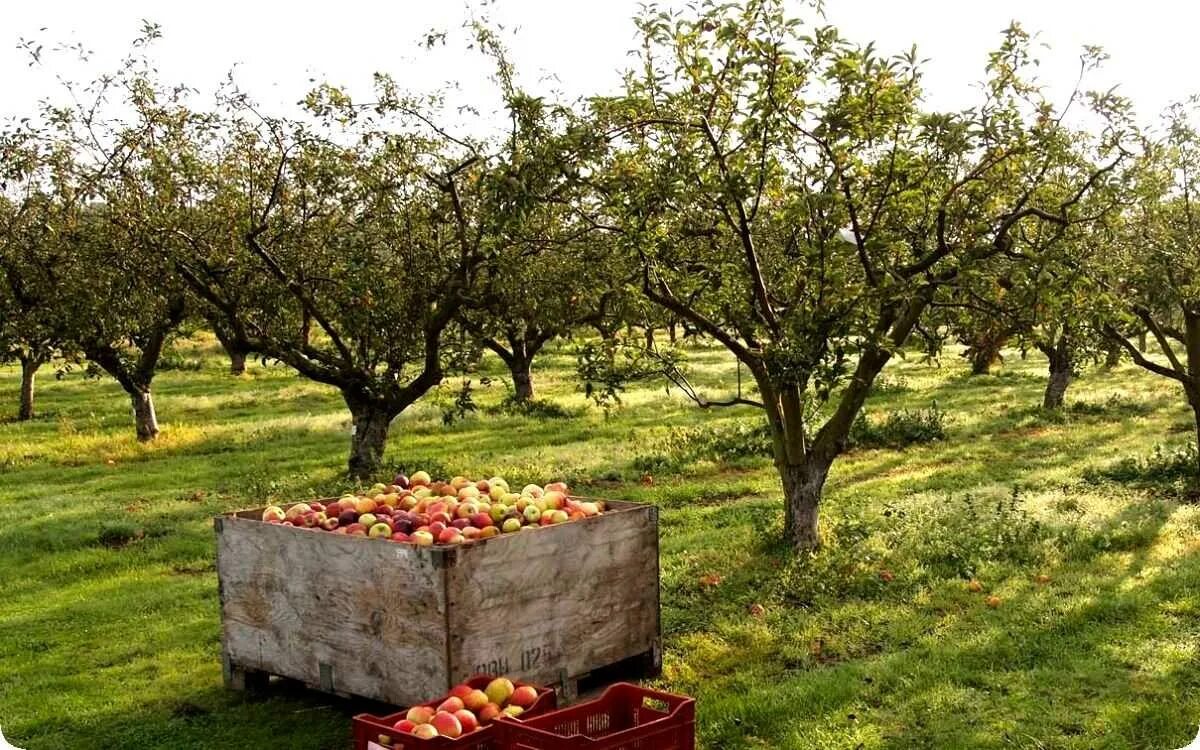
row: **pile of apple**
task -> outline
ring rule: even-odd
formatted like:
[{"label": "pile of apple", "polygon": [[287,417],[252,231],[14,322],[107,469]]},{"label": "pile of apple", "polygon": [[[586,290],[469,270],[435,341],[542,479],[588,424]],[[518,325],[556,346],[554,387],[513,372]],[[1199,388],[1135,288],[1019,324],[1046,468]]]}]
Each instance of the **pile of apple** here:
[{"label": "pile of apple", "polygon": [[393,726],[394,731],[425,739],[441,736],[454,739],[489,724],[500,715],[518,717],[536,702],[538,694],[535,688],[528,686],[515,687],[508,678],[498,677],[490,682],[483,691],[462,683],[452,689],[448,697],[434,708],[425,705],[415,706],[409,709],[404,719],[397,721]]},{"label": "pile of apple", "polygon": [[528,484],[518,493],[510,491],[507,481],[500,477],[476,481],[458,475],[448,482],[434,482],[427,472],[417,471],[410,477],[398,474],[390,485],[376,484],[364,493],[350,493],[327,505],[319,502],[293,504],[287,508],[274,505],[263,510],[262,519],[269,523],[412,543],[422,546],[438,544],[460,544],[595,516],[604,513],[603,502],[583,501],[571,497],[565,484],[557,481],[543,486]]}]

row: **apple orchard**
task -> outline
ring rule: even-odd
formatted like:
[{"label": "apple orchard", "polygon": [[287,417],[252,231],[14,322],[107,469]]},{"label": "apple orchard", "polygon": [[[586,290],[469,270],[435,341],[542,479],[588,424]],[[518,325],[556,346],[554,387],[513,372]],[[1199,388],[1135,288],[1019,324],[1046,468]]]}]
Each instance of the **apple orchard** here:
[{"label": "apple orchard", "polygon": [[[1053,98],[1037,82],[1038,56],[1059,56],[1014,21],[982,58],[972,106],[953,112],[930,107],[917,51],[892,54],[825,25],[818,11],[767,0],[647,9],[633,20],[638,42],[617,90],[566,101],[533,84],[510,61],[506,32],[481,15],[464,26],[463,54],[483,56],[502,109],[474,128],[436,92],[376,73],[368,95],[353,96],[338,81],[320,82],[292,109],[267,109],[230,79],[208,100],[188,82],[163,80],[154,60],[161,29],[148,22],[120,65],[69,80],[0,129],[0,362],[12,372],[12,457],[0,453],[0,477],[43,454],[20,429],[36,429],[46,394],[85,376],[90,398],[128,398],[120,439],[148,452],[169,441],[181,417],[155,405],[160,373],[175,377],[189,342],[212,337],[228,357],[229,382],[269,368],[336,394],[344,426],[332,500],[278,499],[265,478],[220,509],[256,506],[268,523],[439,549],[606,517],[605,502],[573,495],[583,485],[616,500],[683,466],[762,459],[768,481],[741,492],[697,481],[697,497],[669,500],[692,510],[752,496],[753,535],[778,570],[792,571],[788,618],[829,596],[846,598],[900,583],[881,559],[913,542],[915,530],[874,537],[841,503],[831,516],[827,498],[863,473],[860,449],[897,452],[879,474],[926,476],[905,450],[945,440],[941,462],[971,462],[993,436],[1081,435],[1106,413],[1150,428],[1143,441],[1177,446],[1136,452],[1116,429],[1104,435],[1106,466],[1036,476],[1035,490],[1117,480],[1162,501],[1159,480],[1174,484],[1169,500],[1194,501],[1200,478],[1200,234],[1191,202],[1200,189],[1200,141],[1192,99],[1152,117],[1119,90],[1092,89],[1106,54],[1084,48],[1074,90]],[[518,469],[481,468],[475,481],[435,460],[427,435],[490,416],[524,420],[539,451]],[[1010,563],[1037,545],[1061,544],[1078,557],[1083,521],[1048,541],[1015,509],[1027,488],[1014,479],[1009,500],[974,502],[975,485],[950,487],[968,497],[969,513],[1006,519],[994,536],[973,536],[983,521],[945,522],[949,534]],[[554,398],[606,415],[588,430],[621,429],[630,468],[580,478],[539,466],[574,413]],[[704,602],[737,572],[692,571],[691,548],[669,563],[703,584],[669,589],[668,647],[722,655],[737,639],[704,641]],[[963,397],[959,415],[1011,400],[1028,379],[1036,402],[994,430],[956,444],[941,407]],[[397,719],[409,731],[464,710],[533,706],[536,690],[511,685],[467,690],[449,710]],[[680,428],[660,444],[641,441],[634,428],[656,422],[655,399],[683,399],[699,420],[741,419],[722,433]],[[915,570],[945,570],[1001,617],[1006,594],[978,582],[984,563],[948,541],[948,552]],[[898,509],[900,488],[857,505],[895,525],[938,508]],[[55,72],[84,50],[22,41],[31,64]],[[827,658],[833,636],[821,636],[799,658],[823,665],[872,651],[863,643]],[[972,373],[916,389],[892,373],[947,372],[965,358]],[[1110,384],[1105,401],[1070,403],[1085,371],[1087,383]],[[1117,520],[1097,550],[1133,545]],[[839,587],[839,574],[865,564],[870,582]],[[867,402],[913,397],[881,419]],[[737,611],[759,621],[773,610],[739,601]],[[736,731],[705,717],[702,736]],[[1154,410],[1127,400],[1162,391]],[[1038,569],[1025,577],[1043,589],[1053,582]],[[955,733],[929,742],[973,747]],[[64,421],[51,442],[84,429]],[[667,546],[686,540],[664,524]],[[848,540],[876,540],[843,555]],[[1169,426],[1153,416],[1176,409]]]}]

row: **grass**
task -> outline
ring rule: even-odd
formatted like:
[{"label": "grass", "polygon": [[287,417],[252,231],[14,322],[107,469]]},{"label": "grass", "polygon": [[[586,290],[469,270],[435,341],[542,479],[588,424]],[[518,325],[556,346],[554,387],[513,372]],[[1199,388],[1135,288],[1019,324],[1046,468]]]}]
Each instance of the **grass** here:
[{"label": "grass", "polygon": [[[501,405],[507,391],[497,384],[476,393],[480,412],[444,425],[436,397],[399,418],[388,449],[388,463],[458,473],[503,474],[519,482],[564,478],[610,496],[657,503],[661,507],[665,672],[657,684],[698,697],[700,746],[708,748],[1168,748],[1186,745],[1200,719],[1200,510],[1154,456],[1171,456],[1193,436],[1190,414],[1173,388],[1129,366],[1087,373],[1068,393],[1073,406],[1060,415],[1038,410],[1045,362],[1011,356],[995,375],[969,378],[960,359],[947,355],[940,367],[899,359],[867,406],[874,423],[938,406],[945,437],[898,448],[856,449],[835,464],[823,510],[827,547],[818,555],[795,558],[775,543],[783,523],[777,480],[767,459],[742,446],[674,435],[738,435],[755,416],[751,409],[702,411],[656,386],[630,390],[611,414],[589,406],[572,382],[566,350],[548,352],[534,370],[542,406],[527,414]],[[230,378],[211,341],[200,339],[173,353],[180,365],[155,381],[164,435],[150,446],[136,444],[125,400],[115,384],[74,375],[42,384],[37,421],[0,423],[0,723],[18,747],[327,748],[347,748],[353,704],[284,685],[254,701],[222,689],[211,517],[220,511],[319,494],[341,485],[350,422],[337,394],[276,367],[252,366],[247,377]],[[692,352],[693,382],[715,390],[734,383],[733,366],[719,350]],[[0,368],[4,410],[14,411],[17,373]],[[973,594],[964,584],[973,576],[987,591]],[[665,444],[669,460],[647,462]],[[484,374],[503,375],[491,359]]]}]

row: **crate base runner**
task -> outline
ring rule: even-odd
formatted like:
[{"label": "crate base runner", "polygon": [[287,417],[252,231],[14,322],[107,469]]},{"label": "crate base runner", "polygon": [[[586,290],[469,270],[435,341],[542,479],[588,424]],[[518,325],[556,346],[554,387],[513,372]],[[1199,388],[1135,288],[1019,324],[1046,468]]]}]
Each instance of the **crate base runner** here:
[{"label": "crate base runner", "polygon": [[263,687],[272,675],[294,680],[321,691],[400,705],[416,704],[477,673],[502,674],[531,683],[558,687],[566,701],[574,699],[580,680],[605,667],[634,660],[653,673],[661,665],[658,512],[654,506],[612,501],[602,515],[464,545],[426,547],[263,523],[258,509],[215,518],[224,675],[229,688],[251,690]]},{"label": "crate base runner", "polygon": [[[661,650],[657,644],[650,651],[609,665],[602,665],[596,669],[580,675],[565,677],[546,686],[553,688],[562,703],[571,703],[582,697],[596,693],[611,680],[597,681],[601,675],[610,672],[620,675],[621,679],[648,678],[661,676]],[[227,654],[223,656],[223,675],[225,687],[234,691],[252,693],[263,693],[268,692],[271,678],[276,677],[300,683],[311,689],[346,698],[356,698],[369,697],[337,689],[333,683],[333,671],[331,667],[322,671],[322,683],[312,683],[232,663]]]}]

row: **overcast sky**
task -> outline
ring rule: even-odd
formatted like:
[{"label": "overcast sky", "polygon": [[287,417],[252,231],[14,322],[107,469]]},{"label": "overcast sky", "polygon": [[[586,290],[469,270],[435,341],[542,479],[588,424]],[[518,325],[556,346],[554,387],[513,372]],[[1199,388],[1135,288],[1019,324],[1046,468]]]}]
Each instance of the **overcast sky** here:
[{"label": "overcast sky", "polygon": [[[481,60],[456,46],[432,53],[418,49],[417,41],[429,28],[456,29],[466,16],[465,2],[428,0],[277,2],[270,0],[12,0],[0,2],[0,115],[22,114],[55,88],[47,74],[27,67],[27,56],[15,48],[21,36],[47,41],[80,40],[97,52],[97,66],[110,65],[123,53],[145,17],[162,25],[165,36],[155,51],[164,79],[209,90],[236,64],[238,81],[270,108],[299,100],[313,78],[328,79],[364,92],[374,71],[392,72],[407,89],[428,90],[451,80],[465,81],[465,97],[487,90]],[[986,55],[1010,20],[1018,19],[1051,48],[1042,52],[1044,81],[1054,92],[1068,91],[1077,71],[1078,52],[1083,44],[1100,44],[1113,56],[1100,83],[1120,83],[1122,92],[1134,98],[1144,119],[1154,115],[1168,102],[1200,91],[1194,36],[1200,25],[1200,4],[1189,0],[1005,0],[826,0],[827,19],[855,41],[875,40],[880,50],[898,52],[916,44],[922,57],[931,58],[926,68],[927,101],[936,108],[958,108],[974,102],[972,84],[981,78]],[[553,75],[560,89],[571,96],[615,89],[634,42],[631,18],[640,4],[634,0],[498,0],[492,16],[510,25],[513,55],[526,81]]]}]

